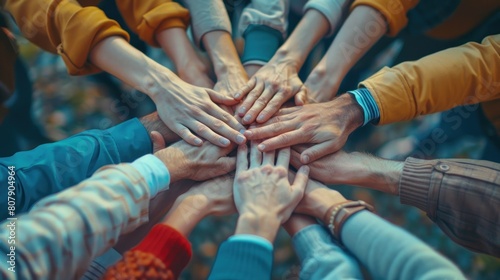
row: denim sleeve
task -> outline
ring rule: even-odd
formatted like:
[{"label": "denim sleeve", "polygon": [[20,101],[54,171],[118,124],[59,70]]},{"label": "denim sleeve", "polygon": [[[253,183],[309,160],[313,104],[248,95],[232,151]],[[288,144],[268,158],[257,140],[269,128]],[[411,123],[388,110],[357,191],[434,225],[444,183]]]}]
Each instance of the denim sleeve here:
[{"label": "denim sleeve", "polygon": [[[96,170],[105,165],[132,161],[137,158],[152,151],[152,145],[146,130],[138,119],[133,119],[106,130],[91,130],[83,132],[58,142],[42,145],[32,150],[19,152],[12,156],[0,159],[0,181],[2,185],[0,189],[0,221],[12,216],[8,213],[8,203],[7,198],[9,185],[15,186],[15,195],[11,196],[15,201],[15,215],[26,212],[39,200],[49,195],[56,193],[74,185],[91,176]],[[15,174],[9,181],[9,167],[13,167]]]}]

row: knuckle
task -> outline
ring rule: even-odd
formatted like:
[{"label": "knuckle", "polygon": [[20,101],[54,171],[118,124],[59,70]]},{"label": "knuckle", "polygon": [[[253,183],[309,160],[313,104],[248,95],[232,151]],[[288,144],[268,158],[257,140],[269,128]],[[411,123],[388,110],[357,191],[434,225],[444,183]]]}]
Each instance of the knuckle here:
[{"label": "knuckle", "polygon": [[203,110],[200,108],[195,106],[191,106],[189,109],[191,115],[197,117],[201,116],[203,114]]},{"label": "knuckle", "polygon": [[202,124],[198,125],[197,125],[196,129],[196,133],[198,134],[202,134],[206,133],[208,129],[207,128],[205,125],[200,125]]},{"label": "knuckle", "polygon": [[275,169],[276,174],[280,176],[281,177],[287,176],[288,172],[289,171],[285,168],[281,166],[277,167]]},{"label": "knuckle", "polygon": [[223,122],[220,120],[216,120],[213,122],[213,126],[216,128],[220,128],[224,126],[224,122]]}]

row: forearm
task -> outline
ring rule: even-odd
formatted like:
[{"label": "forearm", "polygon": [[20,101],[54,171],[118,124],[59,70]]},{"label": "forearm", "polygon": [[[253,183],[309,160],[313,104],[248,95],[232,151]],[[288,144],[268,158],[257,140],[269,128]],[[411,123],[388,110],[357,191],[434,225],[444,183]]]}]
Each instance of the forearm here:
[{"label": "forearm", "polygon": [[153,101],[160,91],[161,87],[166,87],[180,80],[176,75],[166,68],[162,66],[131,46],[124,40],[118,37],[109,37],[97,44],[92,51],[90,55],[90,61],[103,70],[113,75],[127,84],[151,97]]},{"label": "forearm", "polygon": [[170,28],[159,32],[156,36],[156,38],[161,47],[166,54],[173,62],[178,73],[185,69],[188,64],[193,62],[194,58],[198,63],[197,55],[187,36],[185,29],[180,27],[178,28]]},{"label": "forearm", "polygon": [[380,119],[379,124],[384,124],[412,119],[418,116],[446,110],[461,105],[469,105],[465,108],[471,111],[476,109],[476,103],[497,99],[500,95],[500,83],[494,79],[500,72],[500,34],[486,37],[481,44],[475,43],[470,43],[457,47],[448,49],[425,57],[417,61],[402,63],[392,68],[385,68],[364,81],[360,84],[369,89],[375,100],[380,111]]},{"label": "forearm", "polygon": [[312,9],[307,11],[291,35],[279,49],[272,59],[271,61],[278,61],[283,60],[292,61],[296,65],[297,69],[301,68],[310,52],[313,48],[325,35],[328,32],[329,24],[326,18],[318,11]]},{"label": "forearm", "polygon": [[[14,180],[16,191],[16,215],[25,212],[36,202],[42,198],[70,187],[86,179],[98,169],[105,165],[132,161],[139,157],[152,151],[151,141],[146,130],[136,118],[106,130],[94,130],[86,131],[61,141],[42,145],[30,151],[19,152],[12,156],[0,160],[0,166],[5,169],[9,166],[14,166],[16,173]],[[3,209],[0,215],[2,219],[6,218],[7,200],[1,203]],[[6,170],[0,176],[3,182],[7,183]],[[3,197],[7,197],[7,190],[5,187],[1,193]]]},{"label": "forearm", "polygon": [[188,238],[191,232],[201,220],[205,217],[210,214],[210,210],[209,203],[206,197],[201,195],[193,195],[185,194],[180,196],[175,202],[171,209],[167,215],[163,220],[162,223],[171,227],[175,229],[187,238]]},{"label": "forearm", "polygon": [[145,116],[139,119],[140,121],[146,129],[148,133],[148,135],[150,135],[152,131],[158,131],[164,138],[167,145],[176,142],[180,140],[180,137],[168,128],[159,117],[158,112],[153,113]]},{"label": "forearm", "polygon": [[[122,233],[130,232],[148,220],[148,213],[149,197],[155,193],[147,183],[146,176],[130,165],[107,167],[102,169],[91,178],[70,189],[47,198],[39,202],[29,214],[17,218],[16,231],[24,233],[17,236],[16,245],[17,267],[22,268],[17,275],[25,279],[54,279],[58,278],[71,279],[78,278],[86,269],[90,261],[111,247]],[[1,242],[2,252],[7,252],[7,240]],[[5,224],[2,228],[2,238],[8,238]]]},{"label": "forearm", "polygon": [[352,12],[342,26],[324,57],[321,60],[311,73],[311,77],[315,77],[317,82],[325,84],[322,88],[330,91],[326,92],[334,96],[338,87],[346,75],[350,70],[361,58],[387,31],[387,25],[383,16],[374,9],[367,6],[358,6]]},{"label": "forearm", "polygon": [[254,213],[242,213],[238,219],[237,226],[235,231],[235,235],[244,234],[259,236],[266,239],[270,242],[273,243],[279,228],[280,224],[277,218],[272,215],[268,214],[260,213],[262,214]]},{"label": "forearm", "polygon": [[497,237],[500,230],[500,225],[496,221],[496,212],[491,209],[497,209],[500,198],[500,194],[496,191],[500,185],[498,179],[500,175],[500,164],[492,162],[466,159],[448,159],[424,160],[409,158],[405,161],[400,183],[400,199],[401,203],[414,206],[427,213],[428,217],[438,225],[452,240],[461,245],[472,250],[500,257],[500,248]]},{"label": "forearm", "polygon": [[465,279],[459,269],[448,260],[436,252],[421,241],[405,231],[389,223],[377,216],[365,210],[355,214],[347,220],[342,228],[340,237],[344,245],[366,266],[373,277],[379,279],[407,279],[411,278],[416,279]]},{"label": "forearm", "polygon": [[211,59],[217,79],[219,80],[230,75],[242,75],[246,78],[246,73],[242,65],[238,54],[231,37],[230,33],[224,31],[216,30],[207,33],[202,37],[202,41]]}]

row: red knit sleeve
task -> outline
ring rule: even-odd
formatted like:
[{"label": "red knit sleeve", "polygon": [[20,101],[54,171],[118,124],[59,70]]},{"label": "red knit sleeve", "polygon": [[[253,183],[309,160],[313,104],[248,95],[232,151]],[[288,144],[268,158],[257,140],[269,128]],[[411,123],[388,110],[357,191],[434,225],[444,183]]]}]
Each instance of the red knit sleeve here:
[{"label": "red knit sleeve", "polygon": [[108,270],[104,278],[108,280],[113,279],[177,279],[182,270],[185,268],[191,257],[191,245],[188,240],[184,236],[174,229],[166,225],[160,224],[153,227],[147,236],[142,240],[140,244],[125,254],[123,259]]}]

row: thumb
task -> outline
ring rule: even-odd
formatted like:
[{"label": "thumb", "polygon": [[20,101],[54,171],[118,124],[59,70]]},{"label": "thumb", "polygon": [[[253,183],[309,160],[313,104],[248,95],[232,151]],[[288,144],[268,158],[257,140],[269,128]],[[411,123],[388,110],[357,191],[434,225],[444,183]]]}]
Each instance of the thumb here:
[{"label": "thumb", "polygon": [[153,144],[153,153],[165,148],[166,146],[165,140],[164,139],[162,135],[157,131],[152,131],[150,134],[151,139]]},{"label": "thumb", "polygon": [[230,106],[237,104],[239,101],[232,97],[220,93],[210,89],[205,89],[209,95],[212,101],[218,104],[222,104]]}]

